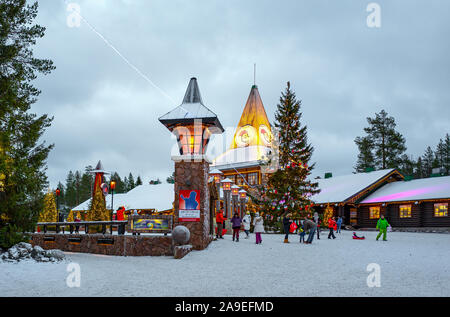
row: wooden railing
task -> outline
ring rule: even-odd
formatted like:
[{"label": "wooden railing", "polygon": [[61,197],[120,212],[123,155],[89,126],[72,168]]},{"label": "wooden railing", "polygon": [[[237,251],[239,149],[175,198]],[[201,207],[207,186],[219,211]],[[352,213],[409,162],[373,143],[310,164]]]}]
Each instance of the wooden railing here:
[{"label": "wooden railing", "polygon": [[44,233],[47,233],[49,227],[56,227],[56,233],[60,233],[62,228],[62,232],[64,233],[67,226],[71,235],[74,231],[78,233],[80,227],[84,227],[85,234],[89,234],[89,226],[101,226],[101,232],[105,235],[107,231],[107,227],[111,227],[110,228],[111,235],[113,231],[113,227],[117,227],[119,234],[125,234],[125,227],[129,221],[82,221],[80,222],[55,222],[37,223],[37,227],[42,227]]}]

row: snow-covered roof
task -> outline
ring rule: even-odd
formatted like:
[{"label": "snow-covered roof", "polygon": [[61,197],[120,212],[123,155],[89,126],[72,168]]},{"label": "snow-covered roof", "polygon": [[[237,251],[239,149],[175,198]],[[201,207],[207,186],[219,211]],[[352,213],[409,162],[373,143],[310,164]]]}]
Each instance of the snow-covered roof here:
[{"label": "snow-covered roof", "polygon": [[420,200],[435,199],[450,198],[450,176],[444,177],[436,177],[406,181],[396,182],[390,183],[382,187],[364,199],[361,203],[369,203],[388,202],[405,201]]},{"label": "snow-covered roof", "polygon": [[[206,107],[203,103],[196,78],[191,78],[183,100],[182,104],[159,118],[159,121],[172,131],[172,130],[176,124],[184,122],[189,122],[195,119],[201,119],[205,123],[209,123],[213,127],[217,127],[221,133],[224,130],[216,114]],[[211,132],[215,133],[218,131],[212,128]]]},{"label": "snow-covered roof", "polygon": [[[155,209],[158,211],[168,210],[173,208],[174,196],[174,184],[160,184],[156,185],[145,184],[136,187],[127,193],[123,194],[114,194],[114,210],[121,206],[124,206],[126,210],[137,209]],[[89,209],[90,199],[71,210],[75,211],[84,211]],[[111,210],[111,195],[105,196],[107,208]]]},{"label": "snow-covered roof", "polygon": [[320,193],[312,196],[312,200],[316,203],[331,203],[342,202],[353,196],[396,170],[394,169],[386,169],[365,173],[361,173],[339,176],[333,177],[326,179],[321,179],[317,180],[319,184]]},{"label": "snow-covered roof", "polygon": [[238,167],[245,167],[250,166],[259,165],[262,158],[269,155],[273,149],[265,146],[249,146],[247,147],[237,148],[228,150],[224,153],[220,155],[213,161],[212,168],[216,168],[222,170],[229,168]]}]

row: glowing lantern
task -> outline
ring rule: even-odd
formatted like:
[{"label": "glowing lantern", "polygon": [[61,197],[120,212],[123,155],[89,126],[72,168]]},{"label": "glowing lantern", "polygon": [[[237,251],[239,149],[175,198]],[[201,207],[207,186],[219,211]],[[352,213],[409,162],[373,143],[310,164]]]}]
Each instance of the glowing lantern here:
[{"label": "glowing lantern", "polygon": [[220,170],[216,169],[215,169],[209,173],[209,175],[214,177],[214,181],[217,185],[218,184],[221,182],[221,178],[223,174]]},{"label": "glowing lantern", "polygon": [[223,188],[224,191],[230,191],[231,189],[231,185],[233,182],[229,179],[227,178],[221,181]]},{"label": "glowing lantern", "polygon": [[239,194],[240,187],[236,185],[232,185],[234,186],[231,186],[232,196],[237,197]]}]

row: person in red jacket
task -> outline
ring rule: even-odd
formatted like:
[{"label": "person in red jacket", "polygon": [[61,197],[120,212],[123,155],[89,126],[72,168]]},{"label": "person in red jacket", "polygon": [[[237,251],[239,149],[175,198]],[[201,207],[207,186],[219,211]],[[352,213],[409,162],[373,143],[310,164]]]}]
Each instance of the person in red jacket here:
[{"label": "person in red jacket", "polygon": [[[123,221],[125,220],[124,215],[125,209],[123,206],[119,208],[116,213],[116,217],[117,221]],[[118,231],[118,233],[119,235],[123,235],[125,233],[124,230],[124,226],[119,226]]]},{"label": "person in red jacket", "polygon": [[223,210],[219,210],[216,214],[217,231],[216,238],[224,239],[223,238],[222,234],[223,230],[223,224],[225,219],[224,218],[223,214]]},{"label": "person in red jacket", "polygon": [[328,239],[331,239],[331,236],[334,240],[336,238],[334,234],[334,230],[338,229],[337,228],[337,224],[334,217],[333,217],[328,220],[328,227],[330,231],[328,237]]}]

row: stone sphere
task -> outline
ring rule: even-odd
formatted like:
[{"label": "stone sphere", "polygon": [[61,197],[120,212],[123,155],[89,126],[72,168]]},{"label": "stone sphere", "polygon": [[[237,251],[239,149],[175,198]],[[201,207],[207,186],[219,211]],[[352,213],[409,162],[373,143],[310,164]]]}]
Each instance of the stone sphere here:
[{"label": "stone sphere", "polygon": [[175,243],[182,245],[184,245],[188,243],[190,239],[190,232],[188,228],[184,226],[180,225],[176,227],[175,228],[172,233],[172,237]]}]

